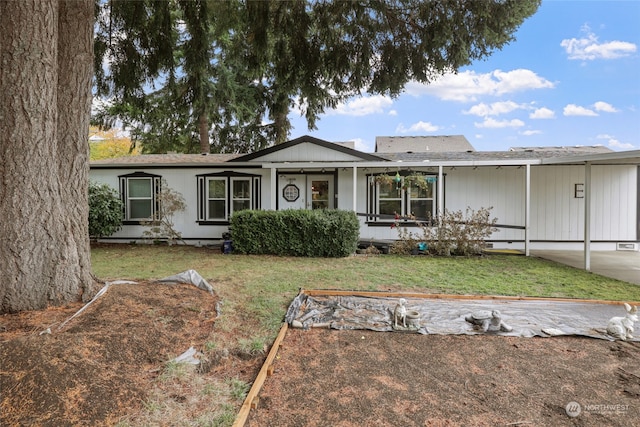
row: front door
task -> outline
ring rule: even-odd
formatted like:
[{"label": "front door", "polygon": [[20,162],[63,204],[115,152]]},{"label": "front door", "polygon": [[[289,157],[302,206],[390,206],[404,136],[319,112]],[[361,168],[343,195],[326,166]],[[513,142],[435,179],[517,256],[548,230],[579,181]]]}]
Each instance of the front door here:
[{"label": "front door", "polygon": [[307,194],[310,194],[308,206],[307,204],[307,209],[334,209],[333,180],[333,176],[325,175],[309,175],[307,178]]},{"label": "front door", "polygon": [[278,209],[282,210],[287,209],[334,209],[334,179],[333,175],[280,174],[278,178]]}]

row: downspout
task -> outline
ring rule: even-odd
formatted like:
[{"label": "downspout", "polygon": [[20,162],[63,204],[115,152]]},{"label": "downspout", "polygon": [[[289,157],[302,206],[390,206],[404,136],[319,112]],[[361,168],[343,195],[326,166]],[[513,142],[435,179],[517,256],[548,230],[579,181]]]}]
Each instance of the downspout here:
[{"label": "downspout", "polygon": [[584,262],[586,271],[591,271],[590,260],[590,239],[591,217],[591,163],[587,161],[585,164],[585,177],[584,200],[584,211],[585,209],[584,218]]}]

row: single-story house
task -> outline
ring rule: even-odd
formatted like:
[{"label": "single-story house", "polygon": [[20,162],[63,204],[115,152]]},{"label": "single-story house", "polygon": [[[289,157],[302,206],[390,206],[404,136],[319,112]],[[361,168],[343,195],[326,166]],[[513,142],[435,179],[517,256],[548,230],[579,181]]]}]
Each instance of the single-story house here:
[{"label": "single-story house", "polygon": [[[157,205],[155,198],[162,182],[184,196],[188,208],[174,220],[186,243],[204,245],[219,241],[228,230],[231,214],[242,209],[280,210],[285,209],[339,209],[356,211],[360,220],[361,241],[395,240],[399,229],[390,227],[399,217],[436,218],[440,212],[492,207],[491,216],[497,218],[498,230],[488,239],[493,248],[534,249],[580,249],[588,247],[597,250],[637,250],[640,239],[640,150],[615,152],[601,146],[555,147],[519,147],[504,151],[477,151],[463,136],[377,137],[375,153],[360,152],[348,143],[335,143],[308,136],[304,136],[249,154],[173,154],[132,156],[91,162],[90,179],[116,188],[124,201],[123,228],[105,240],[127,242],[140,240],[145,227],[140,223],[154,215]],[[410,227],[413,221],[401,219],[401,223]]]}]

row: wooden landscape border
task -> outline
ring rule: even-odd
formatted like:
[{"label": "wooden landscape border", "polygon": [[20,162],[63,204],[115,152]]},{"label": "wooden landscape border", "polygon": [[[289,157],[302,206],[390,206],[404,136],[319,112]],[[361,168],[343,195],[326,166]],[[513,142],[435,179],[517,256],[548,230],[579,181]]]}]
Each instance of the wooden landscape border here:
[{"label": "wooden landscape border", "polygon": [[[483,295],[429,294],[413,292],[358,291],[332,290],[305,290],[301,288],[298,295],[305,294],[312,296],[335,296],[368,297],[404,298],[470,300],[506,300],[529,301],[568,302],[621,305],[623,301],[541,297],[513,296]],[[252,408],[257,408],[259,400],[259,393],[267,377],[272,375],[274,371],[273,363],[288,331],[288,324],[284,322],[256,378],[241,407],[232,427],[243,427]],[[640,302],[627,301],[632,305],[640,306]]]}]

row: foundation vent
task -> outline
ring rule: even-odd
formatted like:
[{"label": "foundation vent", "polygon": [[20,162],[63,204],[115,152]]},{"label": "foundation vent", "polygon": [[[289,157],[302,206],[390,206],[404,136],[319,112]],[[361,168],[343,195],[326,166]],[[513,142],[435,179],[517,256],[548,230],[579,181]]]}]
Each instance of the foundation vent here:
[{"label": "foundation vent", "polygon": [[639,244],[634,242],[618,242],[616,246],[616,250],[621,251],[638,251],[639,249]]}]

